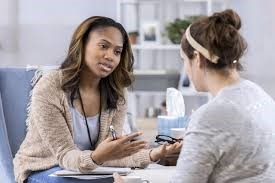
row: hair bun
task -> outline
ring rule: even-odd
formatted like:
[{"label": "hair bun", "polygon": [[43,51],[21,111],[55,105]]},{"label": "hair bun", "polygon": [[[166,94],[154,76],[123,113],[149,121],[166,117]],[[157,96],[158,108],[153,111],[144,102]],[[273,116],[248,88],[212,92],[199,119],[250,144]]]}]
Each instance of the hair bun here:
[{"label": "hair bun", "polygon": [[209,17],[210,20],[214,20],[217,23],[222,23],[227,24],[232,26],[236,29],[239,30],[241,27],[241,20],[239,16],[236,12],[231,9],[227,9],[227,10],[217,13],[214,13],[213,16]]}]

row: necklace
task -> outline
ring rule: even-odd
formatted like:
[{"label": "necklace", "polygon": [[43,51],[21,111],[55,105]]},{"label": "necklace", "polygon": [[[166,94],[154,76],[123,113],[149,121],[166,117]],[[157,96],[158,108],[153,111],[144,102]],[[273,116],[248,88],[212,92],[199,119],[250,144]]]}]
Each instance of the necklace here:
[{"label": "necklace", "polygon": [[[78,89],[78,93],[79,97],[82,110],[84,117],[85,122],[88,134],[88,136],[91,147],[93,147],[93,144],[91,139],[90,132],[87,119],[86,114],[85,112],[83,103],[79,88]],[[100,94],[100,106],[99,117],[99,121],[100,123],[101,113],[101,91]],[[97,137],[98,139],[99,134],[99,132]]]}]

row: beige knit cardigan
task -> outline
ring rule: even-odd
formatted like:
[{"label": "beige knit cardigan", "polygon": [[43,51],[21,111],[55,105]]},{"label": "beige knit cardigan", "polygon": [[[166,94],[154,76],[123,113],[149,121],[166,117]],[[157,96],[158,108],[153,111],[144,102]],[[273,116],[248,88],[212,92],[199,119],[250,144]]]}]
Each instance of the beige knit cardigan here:
[{"label": "beige knit cardigan", "polygon": [[[88,150],[82,151],[78,149],[73,140],[73,133],[72,118],[69,109],[67,96],[61,88],[62,71],[58,70],[57,71],[53,71],[43,76],[36,85],[33,90],[30,112],[27,121],[29,122],[26,136],[17,153],[13,161],[14,167],[15,180],[20,183],[22,183],[34,171],[45,170],[57,165],[66,169],[83,172],[87,172],[91,171],[97,167],[90,157],[92,151]],[[102,109],[101,116],[99,136],[95,147],[110,135],[109,126],[112,124],[119,134],[121,134],[124,120],[127,108],[127,102],[124,104],[119,104],[116,110],[112,110]],[[145,167],[150,163],[149,150],[142,150],[132,156],[110,161],[104,163],[103,166],[115,166],[138,167]]]}]

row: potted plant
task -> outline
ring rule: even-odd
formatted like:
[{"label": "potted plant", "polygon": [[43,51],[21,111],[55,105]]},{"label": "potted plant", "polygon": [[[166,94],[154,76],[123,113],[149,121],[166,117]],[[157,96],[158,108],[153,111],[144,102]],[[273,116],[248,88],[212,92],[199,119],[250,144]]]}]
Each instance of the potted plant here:
[{"label": "potted plant", "polygon": [[179,44],[181,40],[182,35],[191,23],[190,21],[185,19],[181,19],[177,18],[174,22],[170,22],[166,27],[166,29],[167,35],[171,42],[175,44]]},{"label": "potted plant", "polygon": [[166,32],[166,33],[171,42],[175,44],[179,44],[181,40],[182,35],[191,23],[200,17],[201,16],[191,16],[184,19],[180,19],[178,18],[176,19],[172,22],[168,23],[166,27],[165,26]]}]

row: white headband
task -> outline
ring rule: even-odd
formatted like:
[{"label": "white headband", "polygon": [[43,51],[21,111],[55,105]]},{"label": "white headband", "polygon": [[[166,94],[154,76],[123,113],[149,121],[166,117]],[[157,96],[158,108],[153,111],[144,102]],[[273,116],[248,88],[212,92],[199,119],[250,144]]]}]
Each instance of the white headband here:
[{"label": "white headband", "polygon": [[191,36],[190,29],[191,25],[186,29],[185,34],[186,38],[188,42],[193,48],[199,52],[206,58],[213,63],[217,64],[218,62],[219,57],[217,55],[213,54],[210,57],[210,54],[208,50],[201,45]]}]

